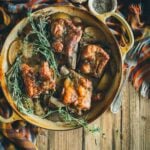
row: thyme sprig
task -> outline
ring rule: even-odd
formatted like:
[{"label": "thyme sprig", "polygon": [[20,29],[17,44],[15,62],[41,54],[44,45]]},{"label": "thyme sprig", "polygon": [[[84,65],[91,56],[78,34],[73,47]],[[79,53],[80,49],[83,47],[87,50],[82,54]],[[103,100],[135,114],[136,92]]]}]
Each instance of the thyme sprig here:
[{"label": "thyme sprig", "polygon": [[30,24],[32,28],[32,30],[30,34],[35,34],[37,38],[34,40],[33,44],[36,48],[34,50],[35,53],[39,53],[44,56],[45,59],[49,62],[50,66],[54,69],[55,73],[59,76],[59,74],[56,60],[55,59],[54,53],[50,43],[49,38],[50,35],[48,33],[50,32],[47,32],[46,28],[48,24],[46,18],[44,17],[39,17],[38,20],[37,24],[33,18],[30,13],[28,13],[29,19]]}]

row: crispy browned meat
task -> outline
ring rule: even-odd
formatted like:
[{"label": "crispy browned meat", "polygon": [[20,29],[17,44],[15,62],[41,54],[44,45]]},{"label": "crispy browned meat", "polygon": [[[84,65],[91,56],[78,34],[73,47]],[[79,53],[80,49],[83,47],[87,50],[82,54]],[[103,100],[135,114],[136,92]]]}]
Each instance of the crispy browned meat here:
[{"label": "crispy browned meat", "polygon": [[70,80],[72,79],[67,78],[64,83],[64,88],[62,93],[63,97],[63,102],[68,105],[69,104],[71,104],[75,102],[76,101],[77,101],[78,96],[76,90],[75,90],[73,81]]},{"label": "crispy browned meat", "polygon": [[61,40],[57,39],[59,40],[54,41],[52,44],[52,46],[56,52],[60,52],[59,53],[63,51],[64,46]]},{"label": "crispy browned meat", "polygon": [[51,25],[51,31],[52,35],[56,38],[59,38],[63,36],[65,24],[64,26],[64,20],[62,19],[58,19],[54,21],[53,21]]},{"label": "crispy browned meat", "polygon": [[43,81],[40,87],[40,89],[41,93],[51,90],[55,90],[56,84],[54,80],[46,80],[48,81]]},{"label": "crispy browned meat", "polygon": [[74,80],[68,79],[65,80],[64,84],[63,93],[62,91],[63,100],[64,104],[70,105],[71,104],[75,106],[78,110],[86,110],[90,109],[91,105],[92,88],[92,82],[85,78],[82,77]]},{"label": "crispy browned meat", "polygon": [[78,101],[75,102],[75,104],[79,110],[86,110],[90,109],[91,105],[92,88],[92,82],[87,79],[82,77],[82,78],[79,79],[79,84],[77,88],[78,96]]},{"label": "crispy browned meat", "polygon": [[[36,97],[40,95],[40,94],[45,92],[49,90],[54,90],[56,85],[54,78],[54,74],[53,69],[49,68],[48,62],[44,62],[41,67],[39,73],[39,79],[41,83],[39,84],[38,85],[35,77],[37,75],[35,74],[34,69],[26,64],[22,64],[21,68],[22,74],[22,75],[24,82],[27,93],[29,97]],[[41,77],[41,81],[40,79]]]},{"label": "crispy browned meat", "polygon": [[65,20],[65,23],[67,27],[67,36],[65,38],[65,51],[67,55],[68,56],[72,56],[74,52],[76,49],[75,49],[77,44],[78,44],[80,40],[82,35],[82,31],[81,27],[79,27],[75,26],[73,22],[70,20]]},{"label": "crispy browned meat", "polygon": [[78,44],[80,40],[82,35],[82,31],[81,28],[78,28],[74,26],[75,27],[69,30],[67,35],[65,39],[65,51],[67,56],[70,57],[72,56],[75,51],[77,51],[76,48],[77,43]]},{"label": "crispy browned meat", "polygon": [[29,66],[26,64],[22,64],[21,68],[22,74],[22,75],[26,89],[27,93],[29,96],[29,97],[33,97],[39,94],[39,90],[35,82],[34,73],[33,68]]},{"label": "crispy browned meat", "polygon": [[82,53],[81,58],[81,65],[80,69],[82,73],[89,74],[91,74],[96,77],[100,77],[100,76],[109,60],[109,56],[100,46],[94,45],[89,45],[85,47]]},{"label": "crispy browned meat", "polygon": [[40,69],[40,76],[45,80],[51,80],[53,77],[54,76],[53,69],[49,68],[49,66],[48,62],[43,62]]},{"label": "crispy browned meat", "polygon": [[84,74],[88,74],[91,73],[92,69],[91,64],[88,62],[84,62],[81,66],[80,70],[81,68],[81,72],[86,73]]},{"label": "crispy browned meat", "polygon": [[81,27],[75,25],[71,20],[63,19],[58,19],[54,21],[51,26],[52,26],[51,31],[52,35],[54,36],[52,46],[56,52],[62,53],[67,56],[69,66],[74,69],[76,68],[76,60],[77,54],[78,44],[80,40],[82,35],[82,31]]},{"label": "crispy browned meat", "polygon": [[54,90],[56,85],[54,78],[54,72],[52,68],[49,68],[49,66],[48,62],[43,62],[43,63],[40,69],[40,75],[43,79],[43,81],[41,85],[41,89],[39,89],[43,92],[49,90]]}]

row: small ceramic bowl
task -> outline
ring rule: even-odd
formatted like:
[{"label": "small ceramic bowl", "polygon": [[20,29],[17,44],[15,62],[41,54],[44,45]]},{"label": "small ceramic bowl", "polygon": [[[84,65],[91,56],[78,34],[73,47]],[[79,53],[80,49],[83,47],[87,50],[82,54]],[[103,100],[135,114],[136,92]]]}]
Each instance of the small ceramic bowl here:
[{"label": "small ceramic bowl", "polygon": [[[117,9],[117,0],[89,0],[88,3],[89,10],[90,10],[92,14],[97,15],[102,15],[113,12]],[[96,12],[96,9],[93,4],[97,2],[98,2],[97,7],[100,6],[100,3],[105,3],[105,4],[102,5],[109,5],[107,4],[109,3],[106,4],[105,2],[109,1],[110,1],[109,7],[110,6],[108,9],[109,10],[104,10],[104,12],[100,12],[100,14],[97,10]]]}]

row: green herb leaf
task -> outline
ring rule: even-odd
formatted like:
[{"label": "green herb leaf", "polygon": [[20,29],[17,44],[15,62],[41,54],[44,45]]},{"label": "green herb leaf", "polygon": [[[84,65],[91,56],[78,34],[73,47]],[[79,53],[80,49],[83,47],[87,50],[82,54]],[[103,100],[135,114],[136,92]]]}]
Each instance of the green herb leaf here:
[{"label": "green herb leaf", "polygon": [[47,21],[44,17],[40,17],[35,21],[37,21],[36,24],[34,19],[33,21],[33,18],[31,14],[29,12],[29,20],[32,28],[32,32],[29,34],[35,34],[37,38],[36,39],[33,43],[36,48],[34,50],[35,53],[39,53],[44,56],[45,59],[49,62],[50,66],[54,69],[55,73],[59,76],[58,68],[57,66],[57,62],[56,62],[53,50],[49,41],[49,36],[51,35],[47,34],[50,32],[47,32],[46,27],[48,25]]}]

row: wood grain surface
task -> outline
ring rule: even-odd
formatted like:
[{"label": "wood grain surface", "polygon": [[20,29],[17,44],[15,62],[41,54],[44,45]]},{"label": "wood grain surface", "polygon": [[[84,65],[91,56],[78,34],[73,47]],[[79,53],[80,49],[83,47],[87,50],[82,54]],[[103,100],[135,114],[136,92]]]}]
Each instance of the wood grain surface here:
[{"label": "wood grain surface", "polygon": [[127,83],[124,89],[122,97],[123,100],[121,110],[116,114],[112,114],[109,109],[101,116],[90,125],[94,124],[100,127],[101,129],[100,133],[94,135],[83,130],[83,128],[70,131],[65,131],[61,132],[59,131],[55,132],[55,131],[42,130],[39,135],[37,141],[37,145],[40,150],[150,150],[150,100],[145,99],[139,96],[139,95],[129,83]]}]

